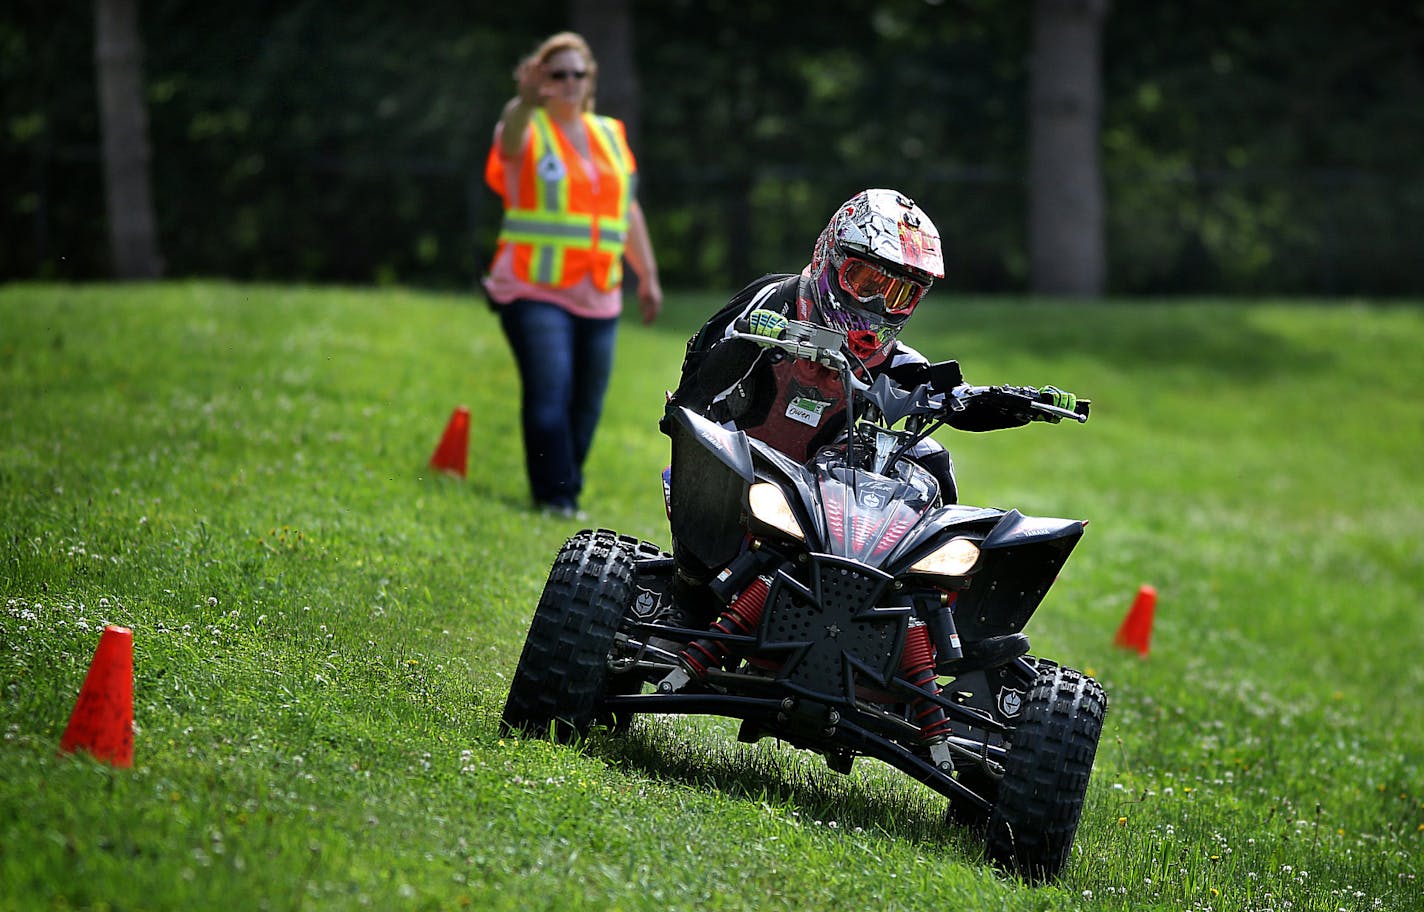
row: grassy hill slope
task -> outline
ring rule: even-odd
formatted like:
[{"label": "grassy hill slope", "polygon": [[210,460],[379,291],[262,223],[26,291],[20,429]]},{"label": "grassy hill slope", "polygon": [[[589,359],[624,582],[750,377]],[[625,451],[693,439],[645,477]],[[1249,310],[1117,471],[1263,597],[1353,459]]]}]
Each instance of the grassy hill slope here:
[{"label": "grassy hill slope", "polygon": [[[772,745],[738,746],[731,726],[708,720],[642,720],[627,739],[597,737],[581,748],[500,739],[495,722],[552,554],[579,525],[530,513],[522,471],[513,367],[494,318],[475,297],[399,291],[168,283],[152,285],[0,287],[0,908],[257,908],[702,909],[861,907],[896,909],[1413,909],[1424,891],[1423,653],[1424,449],[1424,313],[1415,307],[1297,302],[1121,302],[1079,307],[1006,299],[931,298],[905,338],[932,357],[958,357],[972,383],[1055,383],[1095,400],[1089,424],[942,436],[956,456],[964,501],[1091,520],[1087,535],[1029,630],[1038,653],[1095,673],[1113,700],[1073,864],[1063,882],[1034,890],[986,870],[974,841],[941,826],[942,801],[871,761],[840,778],[814,757]],[[588,523],[667,543],[659,477],[668,448],[655,426],[687,337],[719,298],[675,296],[656,327],[624,323],[610,403],[589,467]],[[122,771],[54,752],[104,623],[135,629],[136,766]],[[474,413],[468,481],[432,476],[424,466],[453,407]],[[1145,660],[1112,646],[1113,633],[1141,583],[1159,590],[1152,654]]]}]

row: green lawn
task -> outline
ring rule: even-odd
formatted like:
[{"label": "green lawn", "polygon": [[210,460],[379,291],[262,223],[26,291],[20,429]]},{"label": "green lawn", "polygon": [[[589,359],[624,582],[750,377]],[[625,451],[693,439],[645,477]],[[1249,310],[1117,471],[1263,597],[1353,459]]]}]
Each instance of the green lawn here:
[{"label": "green lawn", "polygon": [[[751,909],[971,909],[1416,910],[1424,907],[1424,620],[1418,605],[1424,586],[1424,309],[1349,302],[1125,301],[1078,307],[1012,299],[930,298],[905,338],[932,357],[959,357],[971,382],[1055,383],[1094,400],[1092,421],[978,435],[948,433],[965,501],[1090,520],[1089,531],[1029,630],[1037,653],[1089,671],[1105,683],[1112,702],[1073,862],[1063,881],[1034,889],[987,869],[973,840],[940,825],[943,800],[873,761],[841,778],[812,756],[770,743],[743,747],[721,720],[643,719],[624,740],[600,735],[578,748],[500,738],[496,723],[542,580],[557,548],[580,524],[531,514],[523,478],[513,367],[492,314],[472,295],[169,282],[126,286],[11,285],[0,289],[0,909]],[[684,295],[652,329],[626,321],[609,405],[589,467],[588,522],[666,544],[660,476],[668,448],[655,426],[687,337],[720,297]],[[134,628],[136,765],[120,771],[55,750],[105,622]],[[453,408],[464,403],[474,414],[468,481],[430,475],[425,465]],[[1140,584],[1159,590],[1151,656],[1144,660],[1111,642]]]}]

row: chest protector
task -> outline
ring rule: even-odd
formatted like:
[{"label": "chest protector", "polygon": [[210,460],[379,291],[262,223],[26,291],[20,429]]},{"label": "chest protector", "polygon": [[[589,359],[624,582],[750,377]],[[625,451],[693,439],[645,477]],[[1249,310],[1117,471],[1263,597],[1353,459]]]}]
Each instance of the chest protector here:
[{"label": "chest protector", "polygon": [[765,419],[760,425],[743,428],[748,435],[761,440],[799,462],[805,462],[813,452],[827,441],[836,427],[842,422],[845,409],[844,390],[838,372],[808,360],[785,358],[772,366],[777,392]]}]

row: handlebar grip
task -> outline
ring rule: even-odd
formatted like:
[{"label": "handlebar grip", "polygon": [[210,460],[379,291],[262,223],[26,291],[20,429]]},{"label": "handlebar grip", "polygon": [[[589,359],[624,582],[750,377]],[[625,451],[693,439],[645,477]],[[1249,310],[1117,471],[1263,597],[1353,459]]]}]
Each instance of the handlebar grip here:
[{"label": "handlebar grip", "polygon": [[[1028,404],[1032,411],[1056,418],[1069,418],[1083,424],[1088,420],[1087,409],[1071,410],[1060,408],[1047,403],[1033,401]],[[1084,404],[1081,399],[1079,405]]]},{"label": "handlebar grip", "polygon": [[785,338],[790,321],[785,316],[775,311],[764,309],[757,309],[750,312],[746,318],[746,331],[760,336],[777,339]]}]

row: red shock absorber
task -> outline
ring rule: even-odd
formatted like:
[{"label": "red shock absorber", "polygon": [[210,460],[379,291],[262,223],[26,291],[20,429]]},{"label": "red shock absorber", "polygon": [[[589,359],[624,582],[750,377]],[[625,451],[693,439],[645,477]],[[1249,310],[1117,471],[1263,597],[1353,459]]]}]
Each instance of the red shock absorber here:
[{"label": "red shock absorber", "polygon": [[[759,627],[771,581],[760,575],[740,593],[710,627],[711,632],[735,636],[749,636]],[[678,655],[689,671],[699,678],[705,677],[708,668],[723,666],[731,650],[720,640],[703,638],[693,641]]]},{"label": "red shock absorber", "polygon": [[[934,650],[927,626],[922,623],[912,623],[909,627],[901,662],[901,675],[912,684],[937,696],[942,692],[935,673],[935,661]],[[921,728],[921,740],[926,743],[933,743],[942,739],[950,731],[950,724],[943,708],[931,699],[918,697],[910,703],[914,723]]]}]

